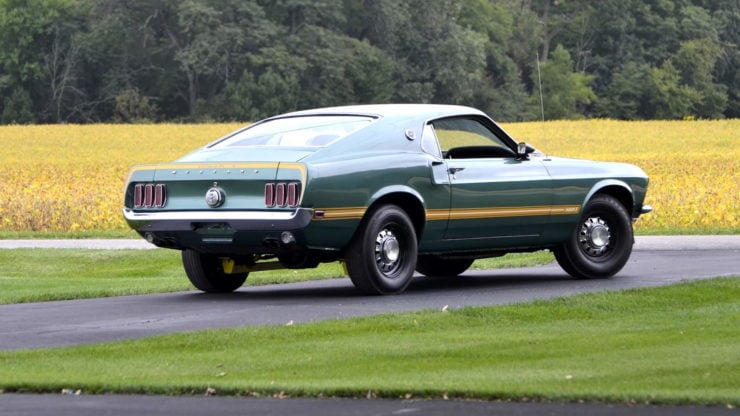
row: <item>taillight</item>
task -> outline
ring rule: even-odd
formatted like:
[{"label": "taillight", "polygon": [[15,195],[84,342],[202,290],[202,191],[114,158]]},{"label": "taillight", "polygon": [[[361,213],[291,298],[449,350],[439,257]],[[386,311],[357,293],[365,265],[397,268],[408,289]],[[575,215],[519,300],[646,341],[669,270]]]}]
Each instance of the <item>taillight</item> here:
[{"label": "taillight", "polygon": [[134,208],[149,208],[153,207],[158,208],[163,208],[166,204],[167,196],[166,185],[162,184],[137,184],[134,188],[134,193],[133,204]]},{"label": "taillight", "polygon": [[287,185],[287,189],[286,204],[289,206],[293,207],[297,205],[297,184],[295,183],[291,183]]},{"label": "taillight", "polygon": [[275,184],[273,183],[269,183],[265,184],[265,205],[268,207],[274,207],[275,205]]},{"label": "taillight", "polygon": [[265,205],[268,207],[296,207],[299,203],[300,183],[267,183],[265,186]]},{"label": "taillight", "polygon": [[278,183],[276,186],[275,205],[279,207],[285,207],[285,203],[286,199],[285,190],[286,188],[285,183]]}]

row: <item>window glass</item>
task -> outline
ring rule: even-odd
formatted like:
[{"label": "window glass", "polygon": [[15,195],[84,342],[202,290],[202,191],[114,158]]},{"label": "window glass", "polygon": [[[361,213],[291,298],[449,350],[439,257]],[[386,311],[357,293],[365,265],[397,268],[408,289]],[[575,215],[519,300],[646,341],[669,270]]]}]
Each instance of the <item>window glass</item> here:
[{"label": "window glass", "polygon": [[250,127],[214,145],[213,148],[263,146],[312,147],[324,147],[370,124],[374,119],[370,117],[358,116],[305,116],[303,117],[291,117],[272,120]]},{"label": "window glass", "polygon": [[446,151],[451,148],[465,146],[494,146],[507,147],[502,140],[497,137],[491,130],[477,120],[468,118],[450,118],[432,122],[434,129],[442,151]]},{"label": "window glass", "polygon": [[430,124],[427,124],[424,128],[422,135],[421,146],[423,151],[439,158],[443,158],[441,152],[435,136],[434,130]]}]

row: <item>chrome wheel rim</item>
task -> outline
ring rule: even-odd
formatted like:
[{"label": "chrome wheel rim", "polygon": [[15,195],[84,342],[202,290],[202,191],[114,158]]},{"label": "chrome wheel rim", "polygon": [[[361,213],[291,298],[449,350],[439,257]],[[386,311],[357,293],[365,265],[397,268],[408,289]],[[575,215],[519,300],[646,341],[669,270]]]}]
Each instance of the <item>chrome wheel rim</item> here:
[{"label": "chrome wheel rim", "polygon": [[609,226],[601,217],[588,217],[581,226],[579,230],[578,239],[580,247],[587,255],[594,257],[599,257],[605,255],[609,249],[612,237]]},{"label": "chrome wheel rim", "polygon": [[402,260],[402,255],[400,243],[392,229],[385,228],[377,234],[375,241],[375,259],[378,269],[385,275],[390,277],[397,272],[400,267]]}]

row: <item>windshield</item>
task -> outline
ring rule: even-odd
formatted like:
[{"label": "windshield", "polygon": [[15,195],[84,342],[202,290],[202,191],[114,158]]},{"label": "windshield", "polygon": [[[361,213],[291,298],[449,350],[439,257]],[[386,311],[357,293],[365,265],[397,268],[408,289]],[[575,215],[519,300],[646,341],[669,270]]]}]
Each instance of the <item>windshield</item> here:
[{"label": "windshield", "polygon": [[370,117],[360,116],[301,116],[275,119],[258,124],[241,131],[212,146],[213,148],[267,146],[306,147],[324,147],[370,124],[374,119]]}]

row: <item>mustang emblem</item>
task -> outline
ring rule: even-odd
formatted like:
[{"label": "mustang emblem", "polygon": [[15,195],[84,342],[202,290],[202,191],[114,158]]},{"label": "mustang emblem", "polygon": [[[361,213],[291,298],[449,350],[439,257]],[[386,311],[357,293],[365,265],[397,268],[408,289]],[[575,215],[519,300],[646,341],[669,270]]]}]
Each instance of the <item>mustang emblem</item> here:
[{"label": "mustang emblem", "polygon": [[205,199],[207,204],[212,208],[216,208],[220,206],[224,203],[225,199],[225,195],[223,190],[214,183],[214,186],[209,189],[208,190],[205,195]]}]

